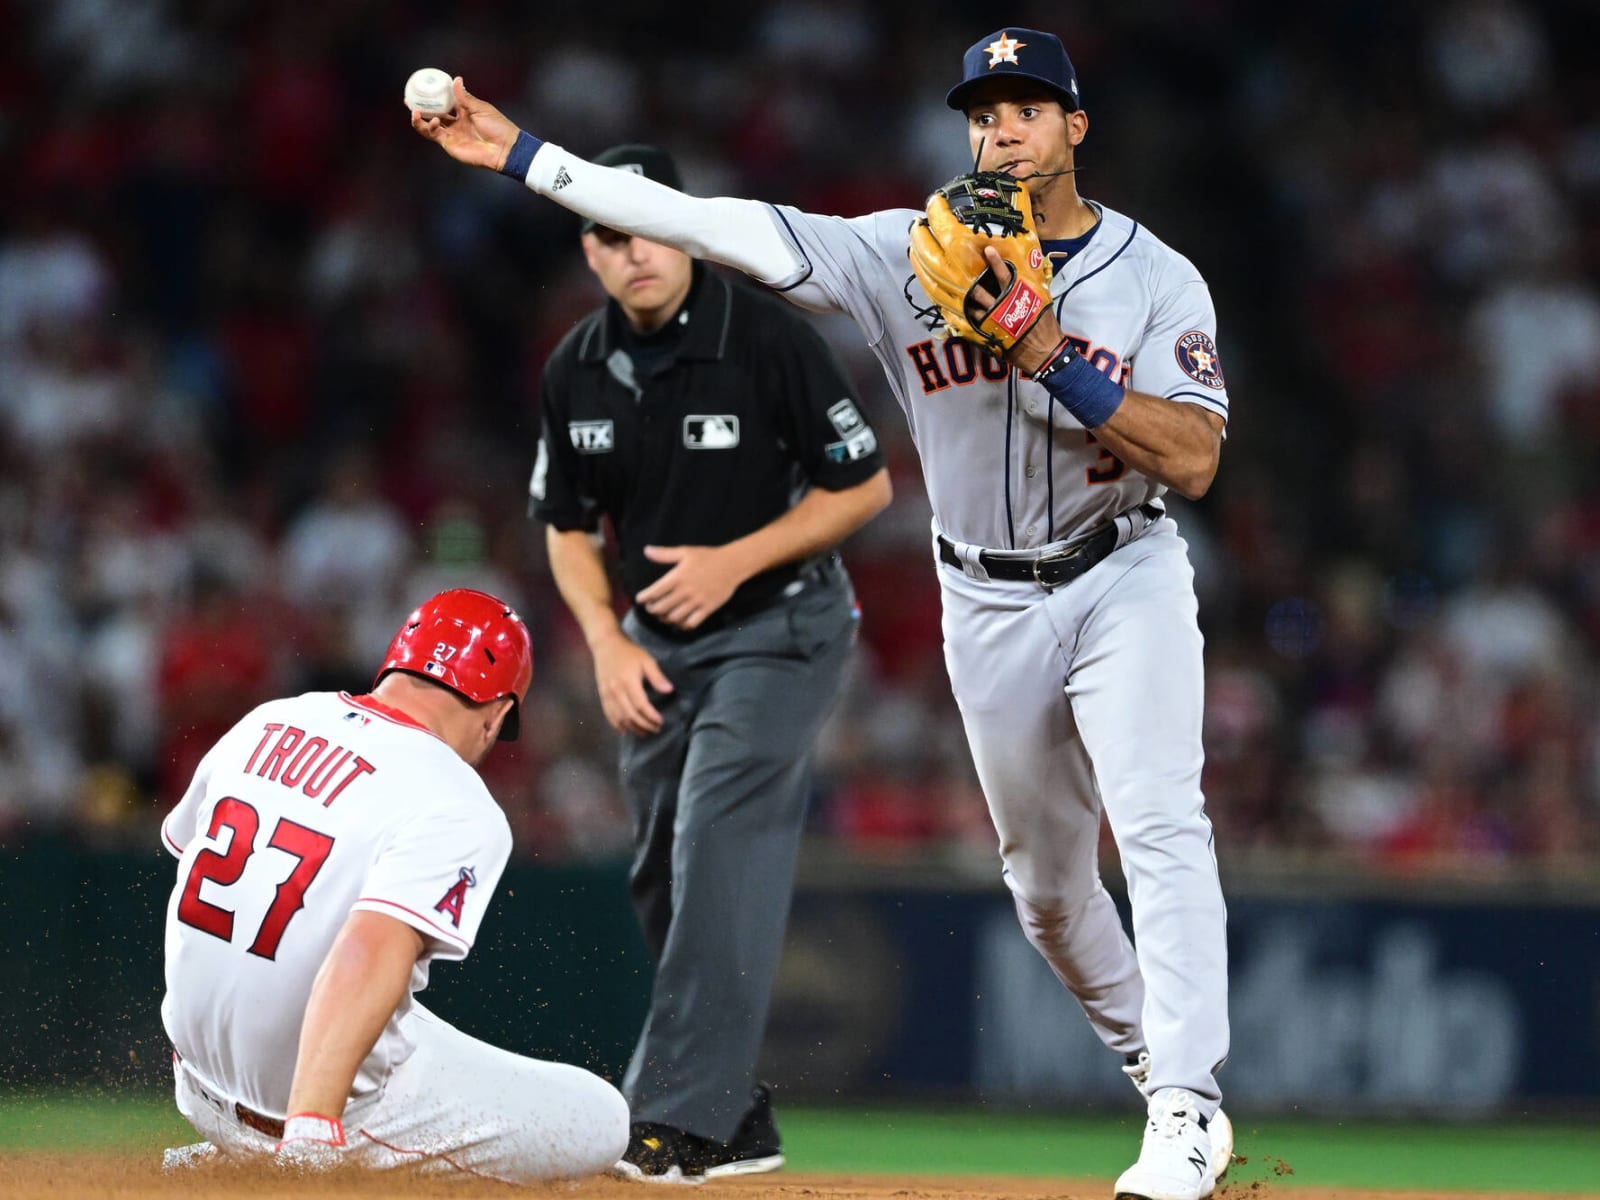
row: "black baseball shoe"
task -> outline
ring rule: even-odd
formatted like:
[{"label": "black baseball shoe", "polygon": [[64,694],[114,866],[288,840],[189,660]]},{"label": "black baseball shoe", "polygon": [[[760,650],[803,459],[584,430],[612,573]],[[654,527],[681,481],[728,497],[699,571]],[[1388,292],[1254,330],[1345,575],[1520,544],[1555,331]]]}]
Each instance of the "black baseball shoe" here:
[{"label": "black baseball shoe", "polygon": [[629,1142],[622,1158],[614,1166],[613,1173],[625,1178],[648,1183],[677,1184],[698,1184],[704,1182],[703,1168],[690,1173],[685,1170],[685,1156],[698,1158],[701,1152],[696,1143],[704,1144],[704,1140],[674,1127],[655,1122],[635,1122],[631,1125]]},{"label": "black baseball shoe", "polygon": [[747,1111],[732,1139],[727,1142],[705,1138],[658,1122],[635,1122],[631,1127],[629,1144],[623,1158],[612,1168],[617,1175],[641,1182],[671,1184],[699,1184],[709,1179],[770,1172],[780,1169],[786,1161],[781,1151],[781,1139],[771,1109],[770,1087],[758,1084],[752,1091],[752,1107]]},{"label": "black baseball shoe", "polygon": [[704,1165],[703,1177],[712,1178],[771,1172],[782,1168],[786,1162],[781,1150],[781,1138],[772,1111],[770,1086],[758,1083],[752,1090],[752,1107],[747,1111],[733,1137],[728,1143],[707,1143],[709,1156]]}]

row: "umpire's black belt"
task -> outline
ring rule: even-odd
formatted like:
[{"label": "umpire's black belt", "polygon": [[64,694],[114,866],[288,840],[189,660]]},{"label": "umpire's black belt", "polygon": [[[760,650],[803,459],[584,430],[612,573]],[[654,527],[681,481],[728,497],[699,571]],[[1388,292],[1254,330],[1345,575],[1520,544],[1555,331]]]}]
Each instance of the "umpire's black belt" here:
[{"label": "umpire's black belt", "polygon": [[[1120,533],[1114,520],[1081,540],[1066,547],[1029,558],[996,555],[988,551],[979,552],[978,561],[991,578],[1004,581],[1034,582],[1049,590],[1060,587],[1082,575],[1109,555],[1117,546]],[[947,564],[964,569],[965,565],[952,542],[940,534],[937,539],[940,560]],[[1153,504],[1145,503],[1136,510],[1152,522],[1163,516],[1162,510]]]}]

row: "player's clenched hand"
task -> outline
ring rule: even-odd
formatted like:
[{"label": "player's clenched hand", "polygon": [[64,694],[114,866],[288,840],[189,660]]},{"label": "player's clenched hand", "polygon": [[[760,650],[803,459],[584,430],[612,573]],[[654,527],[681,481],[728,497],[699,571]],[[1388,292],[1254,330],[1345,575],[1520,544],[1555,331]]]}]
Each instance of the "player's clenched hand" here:
[{"label": "player's clenched hand", "polygon": [[607,722],[620,732],[643,736],[659,732],[662,727],[662,718],[646,691],[647,686],[662,696],[672,692],[674,687],[651,654],[620,632],[598,644],[593,650],[597,690]]},{"label": "player's clenched hand", "polygon": [[507,157],[519,134],[519,128],[494,106],[471,95],[466,89],[461,76],[453,80],[456,102],[453,112],[437,116],[427,116],[412,110],[411,125],[422,136],[444,148],[452,157],[468,165],[498,170],[505,164]]},{"label": "player's clenched hand", "polygon": [[283,1138],[273,1147],[273,1161],[279,1167],[299,1173],[319,1173],[335,1169],[344,1164],[346,1143],[342,1121],[313,1114],[295,1114],[285,1122]]},{"label": "player's clenched hand", "polygon": [[636,601],[655,617],[669,624],[688,630],[694,629],[726,603],[745,577],[742,566],[729,547],[689,546],[666,547],[646,546],[643,554],[653,562],[674,564],[671,569],[637,595]]},{"label": "player's clenched hand", "polygon": [[[1048,304],[1030,329],[1003,355],[1010,363],[1030,375],[1041,366],[1061,341],[1062,335],[1053,307]],[[967,311],[970,319],[993,307],[996,299],[979,283],[972,288],[972,303]],[[984,257],[998,278],[1005,278],[1006,263],[996,246],[987,246],[984,250]]]}]

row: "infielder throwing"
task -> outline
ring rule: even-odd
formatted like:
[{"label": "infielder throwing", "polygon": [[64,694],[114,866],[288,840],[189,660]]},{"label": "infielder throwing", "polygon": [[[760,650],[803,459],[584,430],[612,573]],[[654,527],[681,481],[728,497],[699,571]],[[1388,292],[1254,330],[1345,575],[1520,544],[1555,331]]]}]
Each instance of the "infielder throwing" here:
[{"label": "infielder throwing", "polygon": [[[1201,790],[1202,644],[1187,549],[1160,501],[1167,488],[1197,499],[1215,478],[1229,405],[1208,289],[1193,265],[1129,217],[1079,195],[1072,172],[1088,126],[1074,69],[1059,39],[1041,31],[1010,26],[977,40],[947,101],[964,115],[977,171],[934,194],[926,211],[892,210],[846,220],[748,200],[694,198],[626,173],[597,166],[522,131],[456,81],[456,109],[443,117],[412,116],[413,127],[463,163],[499,170],[597,223],[737,267],[807,308],[848,313],[878,356],[916,438],[934,516],[932,550],[941,586],[946,663],[1000,844],[1003,870],[1024,930],[1149,1100],[1139,1159],[1116,1181],[1116,1195],[1159,1200],[1196,1200],[1211,1193],[1232,1148],[1215,1073],[1228,1053],[1225,911]],[[1102,808],[1116,838],[1129,888],[1137,955],[1098,876],[1097,837]]]},{"label": "infielder throwing", "polygon": [[174,1048],[177,1108],[208,1142],[168,1154],[169,1166],[210,1157],[264,1157],[303,1167],[413,1167],[521,1183],[594,1174],[612,1166],[628,1141],[627,1104],[610,1084],[580,1068],[525,1058],[477,1041],[438,1019],[415,1002],[434,958],[463,959],[470,950],[512,846],[508,823],[474,769],[499,739],[515,738],[533,667],[528,630],[508,605],[482,592],[458,589],[435,595],[408,618],[393,639],[371,694],[313,693],[266,703],[248,714],[210,750],[162,828],[162,842],[180,861],[167,915],[164,1025]]}]

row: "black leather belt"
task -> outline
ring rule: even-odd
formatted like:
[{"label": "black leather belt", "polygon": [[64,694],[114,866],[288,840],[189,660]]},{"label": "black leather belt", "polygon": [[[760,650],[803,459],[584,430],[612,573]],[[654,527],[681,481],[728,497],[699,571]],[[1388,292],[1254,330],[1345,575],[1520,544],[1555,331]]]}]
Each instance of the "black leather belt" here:
[{"label": "black leather belt", "polygon": [[[285,1122],[281,1119],[267,1116],[235,1101],[232,1106],[235,1117],[242,1124],[277,1140],[282,1140],[284,1132]],[[209,1090],[200,1085],[191,1069],[185,1072],[193,1084],[215,1105],[220,1108],[226,1108],[226,1102],[211,1095]],[[181,1056],[174,1048],[172,1054],[174,1061],[180,1065],[183,1061]]]},{"label": "black leather belt", "polygon": [[243,1124],[277,1140],[283,1140],[285,1121],[266,1116],[236,1102],[234,1108],[237,1119]]},{"label": "black leather belt", "polygon": [[[991,578],[1006,581],[1035,582],[1049,591],[1060,587],[1082,575],[1109,555],[1117,547],[1118,531],[1114,520],[1087,537],[1066,547],[1030,558],[1002,556],[985,551],[979,553],[978,560]],[[941,535],[937,538],[940,560],[952,566],[965,568],[953,542]],[[1152,522],[1163,515],[1162,510],[1147,502],[1136,509]]]},{"label": "black leather belt", "polygon": [[736,596],[691,631],[660,620],[640,605],[635,605],[633,611],[643,625],[667,639],[677,641],[691,641],[748,620],[791,598],[805,588],[834,581],[838,577],[841,564],[831,556],[808,565],[776,590],[766,590],[749,597]]}]

